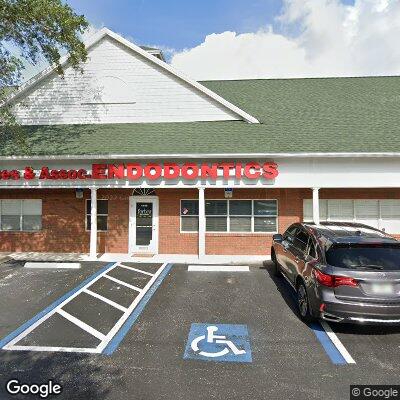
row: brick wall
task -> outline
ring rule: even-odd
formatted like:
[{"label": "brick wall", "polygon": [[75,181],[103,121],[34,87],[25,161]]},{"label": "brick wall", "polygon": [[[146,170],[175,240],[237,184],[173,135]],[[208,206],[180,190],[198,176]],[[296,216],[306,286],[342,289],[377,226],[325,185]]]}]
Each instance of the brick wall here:
[{"label": "brick wall", "polygon": [[[198,193],[197,189],[164,189],[156,191],[160,202],[160,240],[159,253],[182,254],[196,254],[198,250],[198,233],[180,233],[180,199],[198,199]],[[206,233],[206,254],[268,254],[271,244],[272,234],[229,233]],[[233,199],[278,199],[278,216],[279,231],[284,230],[292,223],[302,220],[302,200],[299,196],[299,191],[280,189],[233,189]],[[223,189],[206,189],[206,199],[224,199]]]},{"label": "brick wall", "polygon": [[[85,229],[85,199],[90,198],[90,192],[85,190],[83,199],[76,199],[75,190],[36,190],[2,190],[0,194],[1,199],[29,199],[40,198],[43,202],[43,229],[39,232],[0,232],[0,251],[88,252],[89,248],[89,233]],[[198,193],[197,189],[160,189],[155,192],[159,199],[159,252],[166,254],[196,254],[198,250],[198,233],[180,233],[180,199],[197,199]],[[129,197],[132,190],[120,189],[99,189],[98,199],[109,199],[108,232],[98,233],[98,252],[123,253],[128,252],[129,210]],[[233,189],[233,199],[277,199],[279,232],[283,232],[291,223],[301,221],[303,210],[303,198],[312,198],[311,189]],[[206,233],[206,254],[269,254],[272,234]],[[320,198],[400,198],[400,190],[392,189],[367,189],[363,190],[345,189],[325,189],[320,192]],[[216,199],[225,197],[222,189],[206,189],[206,199]]]},{"label": "brick wall", "polygon": [[[258,234],[240,233],[206,233],[206,254],[231,254],[236,255],[245,254],[258,255],[269,254],[272,240],[272,234],[256,233]],[[233,194],[233,199],[274,199],[278,200],[278,220],[279,232],[285,230],[290,224],[300,221],[302,217],[302,201],[297,190],[273,189],[234,189]],[[222,189],[206,190],[206,198],[211,199],[223,198],[224,194]]]},{"label": "brick wall", "polygon": [[162,190],[157,190],[156,193],[159,198],[159,253],[170,254],[197,254],[198,250],[198,237],[197,233],[180,233],[180,199],[194,199],[198,198],[198,190],[184,189],[164,189]]},{"label": "brick wall", "polygon": [[84,220],[82,216],[84,213],[84,202],[75,198],[75,192],[71,190],[1,190],[0,199],[42,199],[42,225],[43,229],[39,232],[0,232],[0,250],[8,252],[13,251],[17,252],[22,251],[84,252],[88,245],[89,236],[85,234],[84,227]]},{"label": "brick wall", "polygon": [[[0,232],[0,251],[7,252],[27,251],[32,252],[88,252],[90,235],[85,227],[86,209],[86,199],[90,198],[90,192],[85,190],[83,199],[76,199],[75,190],[64,189],[60,190],[45,190],[35,189],[33,190],[1,190],[0,199],[42,199],[42,230],[38,232]],[[98,199],[109,199],[109,216],[108,220],[109,228],[108,232],[98,232],[98,252],[127,252],[128,222],[128,216],[129,192],[121,190],[98,190]]]}]

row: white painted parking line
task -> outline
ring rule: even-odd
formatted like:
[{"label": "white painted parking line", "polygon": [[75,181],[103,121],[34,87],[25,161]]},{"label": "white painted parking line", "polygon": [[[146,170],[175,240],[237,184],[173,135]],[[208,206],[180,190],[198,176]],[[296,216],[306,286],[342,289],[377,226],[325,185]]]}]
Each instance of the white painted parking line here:
[{"label": "white painted parking line", "polygon": [[140,273],[150,276],[154,276],[155,275],[146,271],[144,271],[140,269],[135,268],[130,266],[125,266],[127,265],[120,264],[119,267],[123,268]]},{"label": "white painted parking line", "polygon": [[127,311],[127,308],[105,297],[99,294],[88,289],[85,289],[83,292],[88,294],[96,298],[101,300],[106,303],[124,312]]},{"label": "white painted parking line", "polygon": [[188,267],[188,271],[191,272],[249,272],[249,267],[247,266],[235,265],[189,265]]},{"label": "white painted parking line", "polygon": [[355,361],[345,347],[337,336],[333,331],[330,326],[326,321],[320,321],[321,325],[332,342],[345,360],[348,364],[353,364],[357,363]]},{"label": "white painted parking line", "polygon": [[167,267],[168,263],[164,263],[158,270],[145,286],[129,307],[127,312],[123,315],[113,328],[110,331],[106,336],[105,340],[97,347],[99,354],[103,351],[111,340],[117,333],[123,325],[133,312],[138,304],[150,289],[159,276],[164,270]]},{"label": "white painted parking line", "polygon": [[[100,279],[109,271],[115,268],[118,265],[115,263],[106,269],[101,273],[94,278],[89,281],[89,282],[63,301],[56,307],[44,315],[14,338],[6,344],[3,348],[5,350],[17,350],[13,346],[40,325],[53,315],[66,304],[79,295],[85,289],[93,284]],[[22,347],[21,345],[17,347]]]},{"label": "white painted parking line", "polygon": [[4,350],[23,351],[27,351],[50,352],[56,352],[79,353],[91,353],[95,354],[98,353],[97,349],[95,348],[87,348],[69,347],[65,347],[43,346],[23,346],[15,345],[10,349],[6,349]]},{"label": "white painted parking line", "polygon": [[71,262],[67,263],[59,262],[27,262],[24,264],[24,268],[39,269],[77,269],[81,268],[81,264],[79,263],[75,263]]},{"label": "white painted parking line", "polygon": [[[151,274],[151,278],[147,283],[143,289],[137,287],[120,280],[107,275],[107,272],[121,265],[117,263],[105,268],[87,282],[83,283],[75,289],[73,289],[72,294],[63,300],[48,311],[42,316],[38,315],[35,321],[11,340],[1,348],[5,350],[30,351],[48,351],[67,352],[90,353],[101,353],[113,339],[117,338],[121,328],[128,319],[134,312],[139,303],[146,294],[152,287],[155,282],[164,270],[169,271],[171,265],[167,263],[161,265],[155,274]],[[93,348],[71,347],[37,346],[25,346],[17,345],[17,343],[50,317],[55,314],[56,312],[79,327],[97,338],[101,341],[97,347]],[[105,335],[62,309],[62,307],[83,292],[89,294],[119,309],[124,312],[120,318],[110,331]],[[126,308],[103,296],[89,289],[89,287],[101,278],[106,278],[139,292],[128,308]]]},{"label": "white painted parking line", "polygon": [[80,328],[86,331],[100,340],[104,340],[105,337],[106,336],[94,328],[82,321],[65,311],[61,309],[60,309],[56,311],[58,312],[57,313],[76,325]]},{"label": "white painted parking line", "polygon": [[142,289],[139,288],[133,285],[127,283],[111,276],[106,274],[105,273],[104,277],[117,283],[139,292],[141,292]]}]

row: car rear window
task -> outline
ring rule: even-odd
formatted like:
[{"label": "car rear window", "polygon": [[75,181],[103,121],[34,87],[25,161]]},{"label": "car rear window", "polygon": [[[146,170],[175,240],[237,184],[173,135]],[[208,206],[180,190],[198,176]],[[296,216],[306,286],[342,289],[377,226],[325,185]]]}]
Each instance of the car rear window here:
[{"label": "car rear window", "polygon": [[355,269],[382,270],[389,271],[400,270],[400,245],[346,245],[344,246],[332,246],[326,253],[326,259],[327,263],[333,266],[344,268]]}]

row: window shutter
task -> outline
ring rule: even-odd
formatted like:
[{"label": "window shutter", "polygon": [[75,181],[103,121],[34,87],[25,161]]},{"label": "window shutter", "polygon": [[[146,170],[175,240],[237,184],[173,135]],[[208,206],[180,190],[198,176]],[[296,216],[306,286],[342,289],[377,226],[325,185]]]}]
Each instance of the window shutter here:
[{"label": "window shutter", "polygon": [[328,200],[328,207],[329,219],[333,221],[352,221],[354,212],[353,207],[353,200]]},{"label": "window shutter", "polygon": [[[303,220],[306,221],[312,221],[313,219],[313,211],[312,200],[310,199],[305,199],[303,202]],[[320,199],[319,202],[319,207],[320,221],[326,221],[327,219],[327,200]]]},{"label": "window shutter", "polygon": [[319,200],[320,216],[320,220],[322,221],[326,221],[328,218],[328,200]]},{"label": "window shutter", "polygon": [[381,215],[383,219],[392,219],[392,218],[396,219],[400,219],[400,200],[381,200]]},{"label": "window shutter", "polygon": [[380,200],[381,212],[381,224],[380,228],[385,230],[388,233],[400,233],[400,200],[393,199],[393,200]]},{"label": "window shutter", "polygon": [[355,215],[356,221],[378,228],[379,226],[379,200],[355,200],[354,207],[355,205]]},{"label": "window shutter", "polygon": [[312,211],[312,200],[310,199],[304,199],[303,204],[303,220],[309,222],[307,221],[312,221],[313,218],[312,217],[313,212]]}]

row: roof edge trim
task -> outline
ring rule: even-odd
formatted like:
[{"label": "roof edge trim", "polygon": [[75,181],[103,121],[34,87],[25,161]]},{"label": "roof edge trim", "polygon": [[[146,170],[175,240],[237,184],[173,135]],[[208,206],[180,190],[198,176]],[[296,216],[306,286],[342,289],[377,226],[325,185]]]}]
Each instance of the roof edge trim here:
[{"label": "roof edge trim", "polygon": [[111,154],[89,155],[48,155],[0,156],[0,160],[96,160],[119,159],[161,159],[166,158],[191,159],[236,158],[317,158],[400,158],[400,152],[383,153],[375,153],[361,152],[355,153],[347,152],[345,153],[211,153],[207,154],[203,153],[165,154]]}]

